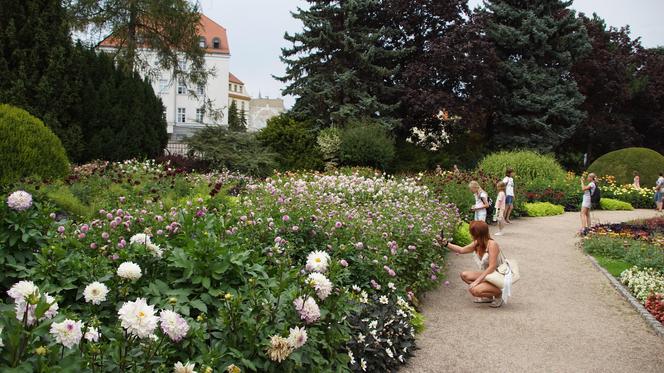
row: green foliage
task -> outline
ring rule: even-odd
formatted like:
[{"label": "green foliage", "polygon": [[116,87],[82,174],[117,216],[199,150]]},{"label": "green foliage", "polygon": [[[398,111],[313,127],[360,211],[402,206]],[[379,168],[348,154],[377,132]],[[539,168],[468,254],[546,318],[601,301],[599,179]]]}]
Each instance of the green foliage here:
[{"label": "green foliage", "polygon": [[522,151],[503,151],[486,156],[478,165],[478,169],[497,179],[501,179],[505,176],[506,168],[512,168],[515,172],[515,182],[517,186],[521,183],[542,179],[549,181],[561,179],[565,177],[565,172],[558,162],[552,156],[539,154],[533,151],[524,150]]},{"label": "green foliage", "polygon": [[564,207],[559,205],[555,205],[548,202],[537,202],[533,203],[525,203],[524,208],[527,215],[533,217],[539,217],[559,215],[564,213]]},{"label": "green foliage", "polygon": [[366,118],[375,118],[385,125],[396,124],[395,115],[399,105],[399,96],[392,82],[399,67],[399,58],[409,50],[395,48],[384,40],[397,35],[397,30],[392,31],[392,24],[375,19],[383,4],[375,1],[363,1],[355,2],[314,0],[309,7],[299,8],[292,16],[303,23],[304,27],[300,33],[285,35],[285,39],[294,45],[282,50],[282,60],[287,66],[286,75],[277,79],[288,84],[283,93],[299,97],[292,110],[296,117],[313,120],[315,125],[322,128],[333,126],[344,127],[354,121]]},{"label": "green foliage", "polygon": [[244,119],[244,113],[239,111],[235,100],[233,100],[230,105],[228,109],[228,130],[235,132],[246,132],[247,129],[246,124],[246,119]]},{"label": "green foliage", "polygon": [[394,173],[403,173],[422,172],[436,168],[436,166],[451,167],[453,163],[452,156],[448,151],[431,151],[423,147],[410,142],[397,140],[395,150],[394,164],[391,168]]},{"label": "green foliage", "polygon": [[8,105],[0,104],[0,184],[7,184],[15,182],[24,177],[51,178],[63,178],[69,171],[69,163],[61,142],[41,121],[24,110]]},{"label": "green foliage", "polygon": [[599,176],[611,175],[615,177],[617,184],[629,184],[633,182],[633,171],[639,172],[641,179],[641,185],[645,187],[650,185],[654,185],[659,173],[664,171],[664,156],[656,151],[645,148],[627,148],[608,153],[600,157],[589,166],[588,171],[593,172]]},{"label": "green foliage", "polygon": [[585,113],[580,108],[584,98],[579,91],[576,82],[569,77],[573,63],[592,49],[582,21],[577,18],[575,11],[569,8],[570,2],[559,0],[543,0],[535,2],[520,2],[505,0],[487,0],[481,14],[487,21],[486,36],[493,42],[499,62],[498,69],[495,119],[493,125],[493,141],[501,149],[533,148],[543,152],[551,152],[572,136],[585,117]]},{"label": "green foliage", "polygon": [[70,160],[77,163],[95,159],[122,160],[137,157],[156,156],[161,153],[167,141],[166,125],[161,100],[154,93],[150,84],[132,71],[128,73],[119,70],[111,58],[81,45],[73,46],[67,15],[60,1],[52,0],[0,1],[0,12],[4,21],[0,24],[0,82],[0,101],[23,108],[43,121],[61,141]]},{"label": "green foliage", "polygon": [[611,237],[600,236],[598,237],[590,237],[583,241],[585,251],[594,256],[598,256],[616,260],[620,260],[635,266],[643,268],[654,268],[660,271],[664,271],[664,250],[657,245],[638,239],[611,238]]},{"label": "green foliage", "polygon": [[69,215],[73,215],[76,219],[81,218],[88,219],[93,217],[94,211],[91,207],[81,202],[71,191],[67,186],[61,185],[57,186],[49,187],[50,190],[46,193],[46,197],[57,207]]},{"label": "green foliage", "polygon": [[[564,178],[555,179],[539,178],[525,183],[524,188],[519,188],[517,194],[524,197],[529,202],[549,202],[556,205],[563,205],[566,211],[579,211],[582,200],[582,193],[580,187],[579,179],[573,175],[569,174]],[[525,193],[524,194],[522,189],[525,189]]]},{"label": "green foliage", "polygon": [[317,132],[306,122],[297,121],[287,114],[283,114],[268,120],[266,127],[261,130],[257,135],[257,139],[265,146],[270,148],[277,155],[276,159],[279,164],[279,168],[283,171],[290,170],[319,170],[323,168],[322,155],[317,145]]},{"label": "green foliage", "polygon": [[630,211],[634,209],[631,204],[619,200],[608,198],[601,198],[600,202],[600,206],[602,210],[617,210]]},{"label": "green foliage", "polygon": [[632,265],[622,260],[607,258],[600,256],[595,256],[595,258],[600,265],[604,268],[612,275],[616,277],[619,277],[621,273],[632,266]]},{"label": "green foliage", "polygon": [[395,152],[394,141],[389,132],[378,124],[374,123],[368,123],[363,125],[359,123],[343,131],[340,149],[340,157],[341,161],[344,165],[377,167],[375,168],[386,169],[394,158]]},{"label": "green foliage", "polygon": [[460,246],[465,246],[469,244],[473,241],[472,237],[469,231],[469,222],[462,222],[456,229],[453,236],[453,242]]},{"label": "green foliage", "polygon": [[275,159],[276,155],[260,144],[254,133],[247,133],[231,132],[224,128],[215,126],[209,126],[199,131],[187,140],[190,156],[199,156],[210,163],[211,167],[218,169],[227,169],[262,177],[270,175],[277,166]]}]

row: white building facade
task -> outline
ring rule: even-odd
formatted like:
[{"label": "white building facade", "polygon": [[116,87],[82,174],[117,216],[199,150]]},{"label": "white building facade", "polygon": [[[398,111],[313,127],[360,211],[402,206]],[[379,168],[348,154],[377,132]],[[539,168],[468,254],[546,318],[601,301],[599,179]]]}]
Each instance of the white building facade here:
[{"label": "white building facade", "polygon": [[[205,86],[196,86],[183,79],[174,80],[172,71],[168,70],[159,71],[151,80],[155,93],[159,95],[165,108],[164,112],[171,143],[178,143],[199,129],[211,124],[220,125],[227,125],[228,112],[230,64],[230,51],[226,29],[201,13],[201,22],[199,28],[200,46],[205,49],[205,68],[211,72]],[[114,50],[114,45],[111,35],[99,45],[101,50]],[[221,113],[221,120],[213,119],[207,109],[212,109]],[[151,50],[145,50],[141,53],[151,54]],[[181,69],[186,70],[187,66],[183,63]]]}]

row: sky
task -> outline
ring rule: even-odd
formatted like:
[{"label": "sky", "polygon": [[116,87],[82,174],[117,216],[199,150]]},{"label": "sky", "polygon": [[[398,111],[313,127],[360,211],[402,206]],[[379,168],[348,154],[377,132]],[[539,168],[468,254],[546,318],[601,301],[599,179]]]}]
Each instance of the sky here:
[{"label": "sky", "polygon": [[[250,94],[257,98],[259,94],[273,98],[280,97],[284,84],[272,78],[272,75],[284,75],[284,66],[279,59],[281,48],[289,46],[283,37],[286,31],[293,33],[302,29],[302,24],[291,16],[291,12],[296,10],[298,6],[306,6],[306,2],[301,0],[199,0],[204,13],[227,29],[231,53],[231,71],[240,79],[244,81]],[[645,47],[664,46],[664,26],[661,21],[664,10],[664,0],[575,0],[572,7],[578,11],[590,15],[594,12],[606,20],[608,25],[619,27],[630,24],[633,37],[640,36]],[[284,97],[286,106],[291,107],[295,99],[291,97]],[[469,4],[474,7],[482,2],[481,0],[470,0]]]}]

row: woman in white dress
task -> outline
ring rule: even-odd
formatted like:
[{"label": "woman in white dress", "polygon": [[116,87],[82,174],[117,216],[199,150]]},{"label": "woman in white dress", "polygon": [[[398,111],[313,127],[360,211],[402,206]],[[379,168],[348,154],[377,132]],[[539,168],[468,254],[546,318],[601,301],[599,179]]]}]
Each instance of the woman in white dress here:
[{"label": "woman in white dress", "polygon": [[491,283],[485,280],[487,276],[495,271],[503,262],[503,256],[500,255],[500,248],[497,242],[492,239],[489,233],[489,227],[485,222],[477,221],[472,221],[469,226],[469,231],[473,239],[473,242],[464,247],[450,243],[446,239],[440,243],[445,247],[459,254],[464,254],[473,253],[473,256],[479,267],[479,271],[465,271],[461,272],[460,276],[463,281],[469,285],[469,291],[471,295],[475,297],[474,303],[491,303],[491,307],[497,308],[503,305],[502,290]]},{"label": "woman in white dress", "polygon": [[475,199],[475,203],[471,209],[474,213],[474,221],[482,221],[486,222],[487,214],[487,208],[489,208],[488,195],[481,187],[477,181],[471,181],[469,184],[469,189],[473,194]]}]

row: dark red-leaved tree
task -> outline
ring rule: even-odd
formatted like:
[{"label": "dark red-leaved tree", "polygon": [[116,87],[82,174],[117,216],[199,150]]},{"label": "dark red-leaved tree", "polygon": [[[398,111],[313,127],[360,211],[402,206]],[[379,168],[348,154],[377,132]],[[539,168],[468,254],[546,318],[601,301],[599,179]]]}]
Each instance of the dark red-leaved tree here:
[{"label": "dark red-leaved tree", "polygon": [[570,158],[582,159],[582,154],[587,153],[590,161],[610,151],[626,147],[637,145],[641,142],[642,135],[634,128],[628,106],[631,103],[634,91],[637,67],[639,63],[637,53],[641,50],[640,39],[631,39],[628,27],[619,28],[607,27],[605,21],[596,15],[590,18],[583,14],[578,14],[585,26],[592,46],[591,52],[573,65],[571,70],[580,92],[585,98],[581,108],[588,114],[569,142],[565,144],[563,152]]}]

